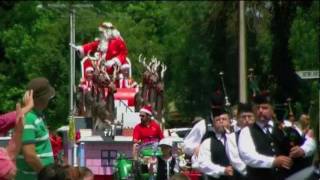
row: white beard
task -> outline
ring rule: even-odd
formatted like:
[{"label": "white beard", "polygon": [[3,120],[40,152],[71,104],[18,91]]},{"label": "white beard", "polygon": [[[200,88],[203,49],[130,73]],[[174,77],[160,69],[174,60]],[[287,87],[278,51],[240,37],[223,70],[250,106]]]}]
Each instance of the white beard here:
[{"label": "white beard", "polygon": [[108,41],[113,37],[113,31],[110,29],[106,30],[103,34],[105,39]]},{"label": "white beard", "polygon": [[107,52],[108,48],[108,41],[105,39],[101,39],[98,47],[98,50],[102,52]]},{"label": "white beard", "polygon": [[112,36],[115,37],[121,37],[120,33],[117,29],[113,29],[115,30],[112,30]]}]

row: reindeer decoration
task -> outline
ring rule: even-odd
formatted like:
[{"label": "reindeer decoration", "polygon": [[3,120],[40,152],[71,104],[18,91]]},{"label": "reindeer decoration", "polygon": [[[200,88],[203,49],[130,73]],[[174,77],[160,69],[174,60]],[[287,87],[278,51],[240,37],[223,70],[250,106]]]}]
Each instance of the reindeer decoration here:
[{"label": "reindeer decoration", "polygon": [[105,63],[101,58],[97,55],[93,57],[89,55],[91,53],[87,53],[89,54],[83,58],[82,62],[89,61],[92,65],[94,70],[92,80],[92,87],[90,91],[85,90],[80,88],[77,93],[77,99],[79,106],[78,105],[79,112],[88,117],[92,116],[93,124],[93,130],[103,130],[111,127],[113,123],[115,118],[114,97],[114,93],[116,92],[116,88],[114,83],[118,73],[119,73],[119,67],[115,65],[113,68],[113,72],[111,75],[106,72]]},{"label": "reindeer decoration", "polygon": [[141,91],[138,91],[140,92],[136,94],[136,111],[140,110],[141,107],[149,103],[151,104],[155,114],[156,119],[160,122],[162,118],[164,97],[163,95],[164,91],[164,85],[163,81],[164,77],[164,74],[167,69],[167,66],[163,64],[154,57],[152,57],[148,65],[146,62],[146,58],[142,59],[142,55],[140,55],[138,61],[143,65],[144,69],[142,83]]}]

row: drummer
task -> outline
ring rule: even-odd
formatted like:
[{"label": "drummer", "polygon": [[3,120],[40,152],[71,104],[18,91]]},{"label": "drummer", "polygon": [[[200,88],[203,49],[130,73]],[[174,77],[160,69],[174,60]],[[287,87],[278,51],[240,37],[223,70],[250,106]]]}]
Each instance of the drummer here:
[{"label": "drummer", "polygon": [[140,109],[140,115],[141,123],[137,124],[134,129],[133,132],[133,159],[137,161],[137,145],[141,143],[154,142],[159,142],[164,136],[159,124],[154,120],[152,118],[152,109],[151,105],[146,105]]}]

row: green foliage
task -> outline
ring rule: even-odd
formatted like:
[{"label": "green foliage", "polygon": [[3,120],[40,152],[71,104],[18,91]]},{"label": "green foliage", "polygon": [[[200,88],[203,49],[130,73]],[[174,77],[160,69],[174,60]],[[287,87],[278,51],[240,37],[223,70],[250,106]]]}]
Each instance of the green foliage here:
[{"label": "green foliage", "polygon": [[295,66],[297,70],[315,70],[319,68],[319,34],[320,29],[319,24],[319,19],[320,17],[318,12],[319,10],[319,1],[315,1],[310,9],[303,9],[299,7],[297,9],[297,15],[292,25],[291,30],[291,37],[289,41],[289,48],[291,52]]}]

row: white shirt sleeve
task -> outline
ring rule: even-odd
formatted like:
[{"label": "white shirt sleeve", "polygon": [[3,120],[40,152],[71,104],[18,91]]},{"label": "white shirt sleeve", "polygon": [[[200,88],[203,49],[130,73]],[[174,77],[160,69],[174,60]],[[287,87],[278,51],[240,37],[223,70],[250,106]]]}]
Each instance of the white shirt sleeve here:
[{"label": "white shirt sleeve", "polygon": [[199,170],[203,173],[207,175],[212,176],[216,178],[218,178],[222,175],[224,175],[225,167],[219,165],[212,162],[211,159],[211,152],[210,148],[211,144],[211,139],[207,139],[201,144],[200,148],[198,161],[199,163]]},{"label": "white shirt sleeve", "polygon": [[206,131],[206,124],[205,120],[202,120],[200,121],[194,125],[194,126],[191,130],[189,134],[185,137],[184,142],[184,151],[187,155],[192,156],[195,148],[200,145],[202,139]]},{"label": "white shirt sleeve", "polygon": [[226,153],[230,161],[232,166],[240,173],[243,175],[246,175],[247,173],[246,169],[246,165],[242,160],[240,157],[236,141],[235,133],[230,133],[232,134],[226,134],[227,139],[226,144]]},{"label": "white shirt sleeve", "polygon": [[305,137],[306,139],[304,143],[300,146],[303,150],[305,153],[305,157],[308,157],[313,155],[316,149],[316,143],[314,139],[306,134]]},{"label": "white shirt sleeve", "polygon": [[239,145],[239,153],[241,158],[244,162],[246,164],[251,167],[264,168],[271,168],[273,164],[275,157],[268,156],[264,155],[261,154],[256,151],[255,145],[251,136],[251,135],[250,131],[248,127],[243,128],[240,133],[238,145]]},{"label": "white shirt sleeve", "polygon": [[[313,155],[316,149],[316,143],[314,139],[306,134],[305,137],[306,139],[304,143],[300,146],[303,150],[305,153],[305,157],[308,157]],[[287,121],[284,122],[285,127],[291,127],[295,129],[299,132],[300,135],[304,135],[303,134],[301,130],[298,126],[294,125],[292,127],[292,124]]]},{"label": "white shirt sleeve", "polygon": [[179,160],[178,159],[174,159],[176,160],[174,168],[173,172],[174,171],[175,173],[179,173],[180,171]]}]

